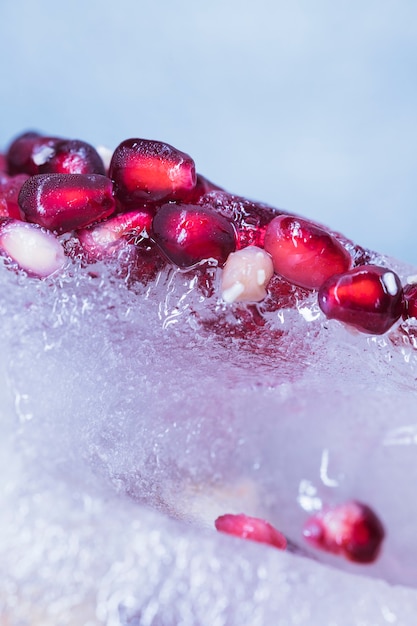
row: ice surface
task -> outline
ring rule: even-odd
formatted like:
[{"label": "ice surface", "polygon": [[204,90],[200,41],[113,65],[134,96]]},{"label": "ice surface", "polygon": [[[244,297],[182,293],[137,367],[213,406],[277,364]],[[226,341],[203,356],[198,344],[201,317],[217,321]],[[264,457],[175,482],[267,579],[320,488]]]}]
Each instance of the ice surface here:
[{"label": "ice surface", "polygon": [[[268,325],[244,336],[232,313],[245,310],[245,305],[217,306],[199,291],[192,274],[169,269],[148,285],[130,284],[114,275],[114,269],[96,263],[94,273],[69,261],[64,273],[41,282],[0,267],[2,336],[0,401],[0,626],[52,625],[223,626],[413,624],[417,613],[417,501],[415,497],[417,428],[416,395],[417,360],[409,327],[375,338],[351,331],[319,314],[314,295],[298,299],[298,307],[268,314]],[[373,565],[361,566],[312,550],[303,543],[302,528],[311,511],[350,499],[360,500],[371,506],[381,519],[387,532],[380,558]],[[213,522],[218,515],[234,512],[263,517],[289,537],[294,552],[283,552],[216,533]],[[413,270],[377,257],[405,277]]]}]

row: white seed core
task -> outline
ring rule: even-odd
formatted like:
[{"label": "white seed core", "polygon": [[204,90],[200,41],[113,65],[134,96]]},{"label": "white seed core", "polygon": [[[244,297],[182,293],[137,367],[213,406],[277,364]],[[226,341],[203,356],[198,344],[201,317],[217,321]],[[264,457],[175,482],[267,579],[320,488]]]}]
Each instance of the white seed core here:
[{"label": "white seed core", "polygon": [[41,278],[51,275],[61,269],[65,263],[65,257],[62,245],[54,234],[43,229],[39,225],[15,221],[5,225],[0,233],[0,245],[4,252],[9,256],[18,264],[20,268],[32,274]]},{"label": "white seed core", "polygon": [[266,294],[266,287],[274,272],[272,260],[269,254],[262,249],[255,246],[250,246],[230,254],[223,269],[221,285],[222,295],[223,300],[228,303],[239,302],[258,302],[265,298]]}]

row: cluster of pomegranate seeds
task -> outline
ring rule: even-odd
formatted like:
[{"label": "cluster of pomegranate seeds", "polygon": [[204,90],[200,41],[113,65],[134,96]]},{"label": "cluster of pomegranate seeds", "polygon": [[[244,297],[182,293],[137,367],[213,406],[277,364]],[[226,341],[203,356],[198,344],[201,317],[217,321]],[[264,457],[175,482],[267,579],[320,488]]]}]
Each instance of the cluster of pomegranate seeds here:
[{"label": "cluster of pomegranate seeds", "polygon": [[[16,219],[36,224],[56,234],[72,233],[79,243],[78,248],[89,263],[118,255],[123,249],[134,246],[138,253],[133,255],[136,275],[140,276],[139,261],[148,267],[144,275],[152,275],[148,266],[153,260],[158,268],[168,262],[182,269],[191,269],[198,273],[207,262],[222,270],[221,297],[225,304],[246,303],[248,307],[265,299],[265,312],[285,307],[291,299],[281,294],[294,290],[317,291],[319,306],[327,317],[349,324],[366,333],[383,334],[401,317],[415,316],[413,291],[408,287],[404,295],[398,276],[391,270],[367,264],[367,256],[357,254],[345,239],[312,222],[226,192],[196,173],[194,161],[189,155],[164,142],[135,138],[124,140],[113,152],[107,177],[101,157],[93,147],[83,141],[44,136],[35,132],[21,134],[12,142],[2,161],[3,172],[0,176],[0,219]],[[211,273],[208,279],[207,295],[214,292],[214,279]]]},{"label": "cluster of pomegranate seeds", "polygon": [[218,531],[238,537],[260,543],[268,544],[284,551],[287,546],[287,541],[284,535],[276,529],[268,522],[262,519],[248,516],[244,514],[226,514],[219,517],[215,520],[215,526]]},{"label": "cluster of pomegranate seeds", "polygon": [[359,502],[351,501],[332,508],[328,508],[315,514],[306,522],[303,533],[305,538],[312,546],[344,557],[351,561],[364,564],[373,562],[378,556],[385,533],[382,524],[370,507]]}]

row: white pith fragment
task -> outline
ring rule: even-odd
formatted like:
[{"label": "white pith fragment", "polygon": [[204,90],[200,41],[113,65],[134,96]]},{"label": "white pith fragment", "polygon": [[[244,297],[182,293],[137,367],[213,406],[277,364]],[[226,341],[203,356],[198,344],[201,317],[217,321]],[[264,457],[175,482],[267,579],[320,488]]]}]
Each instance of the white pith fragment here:
[{"label": "white pith fragment", "polygon": [[228,303],[249,301],[258,302],[265,298],[266,294],[266,287],[274,272],[272,260],[269,254],[262,249],[255,246],[250,246],[230,254],[223,269],[221,285],[222,297],[224,301]]},{"label": "white pith fragment", "polygon": [[406,282],[411,285],[417,284],[417,274],[415,274],[407,277]]},{"label": "white pith fragment", "polygon": [[0,244],[5,253],[9,256],[18,264],[20,268],[28,272],[41,278],[46,277],[62,269],[65,263],[65,255],[62,245],[54,234],[43,229],[39,225],[15,221],[5,225],[0,233]]},{"label": "white pith fragment", "polygon": [[383,275],[382,280],[388,292],[391,296],[393,296],[397,295],[398,291],[398,286],[395,277],[393,273],[388,271]]}]

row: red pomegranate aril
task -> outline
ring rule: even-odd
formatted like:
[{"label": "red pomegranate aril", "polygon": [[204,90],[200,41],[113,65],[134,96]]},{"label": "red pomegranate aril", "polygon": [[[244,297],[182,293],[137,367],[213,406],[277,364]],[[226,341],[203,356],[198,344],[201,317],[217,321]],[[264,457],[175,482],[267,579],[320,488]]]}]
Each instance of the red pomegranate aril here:
[{"label": "red pomegranate aril", "polygon": [[238,537],[260,543],[268,544],[284,551],[287,546],[287,541],[284,535],[277,530],[268,522],[262,519],[248,516],[244,514],[226,514],[219,517],[215,520],[215,526],[218,531]]},{"label": "red pomegranate aril", "polygon": [[105,175],[105,170],[103,162],[97,151],[88,143],[78,140],[66,140],[56,139],[51,145],[51,151],[48,157],[43,163],[39,163],[38,173],[87,174],[98,174]]},{"label": "red pomegranate aril", "polygon": [[8,173],[12,175],[23,173],[30,175],[34,175],[39,173],[39,165],[45,162],[53,153],[53,145],[56,140],[55,138],[47,137],[41,135],[35,132],[27,132],[17,137],[10,145],[6,154],[7,161]]},{"label": "red pomegranate aril", "polygon": [[95,225],[77,231],[77,235],[83,250],[89,260],[98,260],[117,254],[122,246],[126,246],[132,244],[137,244],[144,239],[149,239],[152,220],[153,216],[151,212],[144,209],[145,210],[133,211],[117,215]]},{"label": "red pomegranate aril", "polygon": [[0,253],[10,259],[21,269],[25,270],[29,275],[42,278],[52,275],[63,268],[66,260],[63,247],[55,235],[36,224],[31,224],[17,220],[10,219],[0,222]]},{"label": "red pomegranate aril", "polygon": [[310,517],[304,526],[303,535],[309,544],[317,548],[337,555],[341,555],[353,562],[364,564],[374,562],[378,556],[385,533],[381,522],[369,506],[355,501],[351,501],[332,508],[327,508]]},{"label": "red pomegranate aril", "polygon": [[124,141],[115,150],[110,164],[109,173],[110,178],[114,181],[117,198],[122,205],[129,206],[133,203],[150,201],[154,202],[171,199],[187,199],[190,192],[195,188],[196,182],[195,164],[191,157],[168,144],[157,141],[133,138]]},{"label": "red pomegranate aril", "polygon": [[191,267],[205,260],[214,259],[223,266],[229,254],[235,250],[236,244],[235,228],[228,220],[212,210],[195,205],[167,203],[163,205],[158,211],[153,219],[151,236],[160,249],[169,260],[179,267],[186,268]]},{"label": "red pomegranate aril", "polygon": [[276,216],[266,228],[264,244],[265,249],[272,257],[275,272],[294,284],[309,289],[318,289],[332,275],[344,272],[351,266],[351,257],[345,248],[328,232],[309,221],[296,217],[285,215]]},{"label": "red pomegranate aril", "polygon": [[363,265],[342,274],[337,274],[328,279],[319,290],[318,297],[319,306],[326,316],[331,319],[335,319],[353,326],[363,332],[374,334],[382,334],[388,331],[391,327],[400,317],[403,311],[403,292],[400,279],[392,270],[383,267],[371,265]]},{"label": "red pomegranate aril", "polygon": [[68,232],[74,229],[83,228],[95,222],[110,216],[115,210],[112,181],[108,178],[98,174],[39,174],[28,179],[23,185],[19,195],[19,205],[28,221],[33,222],[59,233]]},{"label": "red pomegranate aril", "polygon": [[7,154],[8,170],[10,174],[25,173],[29,175],[35,175],[41,173],[81,173],[86,174],[93,173],[105,175],[104,165],[101,158],[95,149],[88,143],[78,140],[70,140],[59,138],[42,136],[37,133],[30,132],[17,137],[10,146]]},{"label": "red pomegranate aril", "polygon": [[412,284],[408,284],[404,286],[403,293],[403,299],[404,303],[403,310],[403,319],[413,318],[417,318],[417,282]]}]

